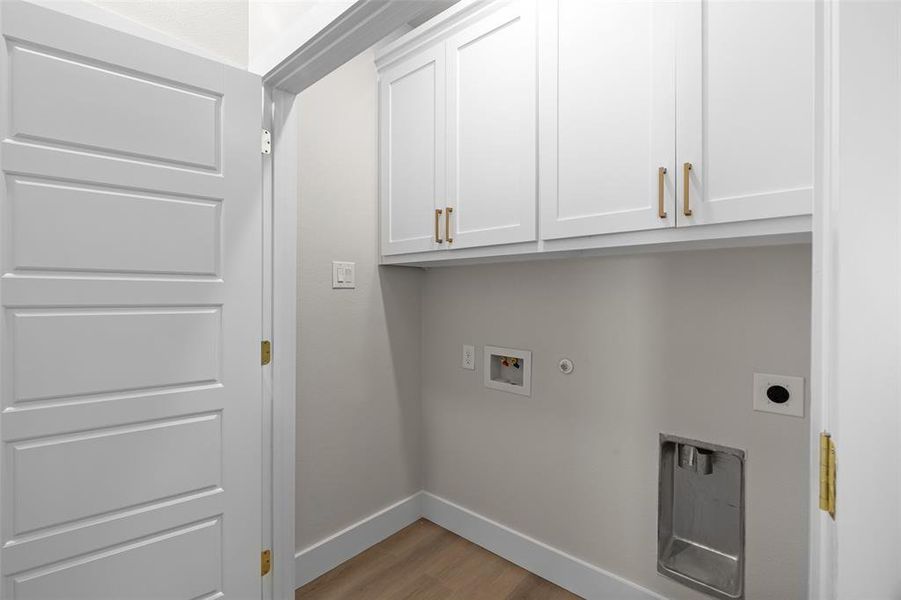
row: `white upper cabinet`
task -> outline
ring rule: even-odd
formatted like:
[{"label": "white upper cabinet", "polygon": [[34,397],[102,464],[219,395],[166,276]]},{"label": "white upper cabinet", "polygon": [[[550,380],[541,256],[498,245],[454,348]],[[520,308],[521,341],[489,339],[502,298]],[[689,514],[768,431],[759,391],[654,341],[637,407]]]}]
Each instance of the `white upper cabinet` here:
[{"label": "white upper cabinet", "polygon": [[438,231],[441,218],[435,211],[443,209],[445,198],[445,72],[444,46],[440,44],[403,60],[380,73],[379,91],[380,107],[380,165],[381,239],[383,255],[428,251],[440,247],[443,242],[443,233]]},{"label": "white upper cabinet", "polygon": [[[815,3],[810,1],[742,1],[685,2],[679,5],[677,69],[677,90],[678,226],[719,223],[808,214],[812,211],[814,190],[816,27]],[[687,191],[682,180],[687,172]]]},{"label": "white upper cabinet", "polygon": [[676,13],[671,3],[641,1],[571,0],[542,0],[540,17],[541,93],[541,216],[542,238],[549,239],[669,227],[674,226],[675,158],[675,45],[673,17]]},{"label": "white upper cabinet", "polygon": [[445,12],[378,50],[380,86],[382,252],[386,265],[557,252],[583,252],[619,246],[727,241],[736,238],[765,238],[774,244],[809,240],[815,186],[817,69],[823,64],[816,46],[823,16],[813,0],[460,0]]},{"label": "white upper cabinet", "polygon": [[536,174],[537,114],[536,37],[535,0],[526,0],[512,3],[479,19],[452,35],[446,42],[447,72],[447,199],[448,247],[459,248],[536,240],[537,178]]}]

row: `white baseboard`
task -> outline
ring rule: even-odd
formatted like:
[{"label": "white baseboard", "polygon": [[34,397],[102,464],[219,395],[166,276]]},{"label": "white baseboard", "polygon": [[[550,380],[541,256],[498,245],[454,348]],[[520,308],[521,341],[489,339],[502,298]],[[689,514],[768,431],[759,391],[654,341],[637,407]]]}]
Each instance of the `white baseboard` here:
[{"label": "white baseboard", "polygon": [[464,508],[427,492],[423,492],[421,502],[423,517],[557,585],[589,600],[667,600],[662,596],[635,584]]},{"label": "white baseboard", "polygon": [[588,600],[668,600],[662,596],[453,503],[423,490],[297,553],[295,557],[296,587],[300,587],[423,517],[452,532]]},{"label": "white baseboard", "polygon": [[295,553],[295,586],[299,588],[393,534],[421,518],[421,491],[388,507],[305,549]]}]

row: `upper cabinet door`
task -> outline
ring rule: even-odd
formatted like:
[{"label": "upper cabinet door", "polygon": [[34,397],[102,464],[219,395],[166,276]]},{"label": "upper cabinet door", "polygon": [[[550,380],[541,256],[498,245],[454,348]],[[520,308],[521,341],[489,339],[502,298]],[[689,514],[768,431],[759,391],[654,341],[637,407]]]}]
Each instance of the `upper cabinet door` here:
[{"label": "upper cabinet door", "polygon": [[674,7],[671,3],[649,1],[571,0],[542,0],[539,18],[540,69],[542,238],[548,239],[670,227],[674,226],[675,156]]},{"label": "upper cabinet door", "polygon": [[707,224],[806,214],[811,212],[814,192],[815,48],[815,3],[810,0],[780,2],[736,1],[684,2],[679,8],[677,83],[678,197],[677,226]]},{"label": "upper cabinet door", "polygon": [[437,209],[443,209],[445,194],[445,79],[444,46],[439,44],[380,72],[379,84],[380,116],[380,158],[381,236],[382,255],[387,255],[434,250],[443,247],[443,231],[439,233]]},{"label": "upper cabinet door", "polygon": [[469,247],[529,241],[536,239],[537,176],[536,172],[537,116],[536,32],[534,0],[527,0],[508,4],[456,33],[447,41],[448,179],[449,232],[453,247]]}]

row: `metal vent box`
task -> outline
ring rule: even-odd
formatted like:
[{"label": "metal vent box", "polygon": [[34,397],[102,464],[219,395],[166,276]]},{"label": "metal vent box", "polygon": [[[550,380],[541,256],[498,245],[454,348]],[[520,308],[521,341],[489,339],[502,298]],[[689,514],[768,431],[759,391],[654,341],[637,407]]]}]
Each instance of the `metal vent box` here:
[{"label": "metal vent box", "polygon": [[742,599],[744,595],[745,533],[744,529],[745,509],[744,499],[745,455],[743,451],[700,441],[660,434],[660,443],[658,509],[658,572],[713,597],[728,600]]}]

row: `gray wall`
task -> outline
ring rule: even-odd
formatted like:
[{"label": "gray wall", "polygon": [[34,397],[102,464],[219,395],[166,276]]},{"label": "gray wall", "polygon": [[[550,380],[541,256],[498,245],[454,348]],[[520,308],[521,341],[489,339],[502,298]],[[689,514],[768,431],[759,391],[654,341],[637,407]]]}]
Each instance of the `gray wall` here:
[{"label": "gray wall", "polygon": [[[300,121],[299,192],[299,282],[297,380],[296,544],[299,550],[421,489],[420,464],[420,295],[423,272],[414,269],[377,267],[377,103],[376,76],[372,52],[365,52],[299,95],[297,109]],[[357,289],[331,290],[331,264],[333,260],[356,261]]]},{"label": "gray wall", "polygon": [[[655,574],[658,433],[667,432],[747,450],[747,597],[754,600],[803,598],[806,575],[807,527],[808,420],[751,411],[752,372],[809,376],[810,260],[808,247],[788,247],[688,252],[435,269],[426,273],[422,304],[422,397],[425,489],[673,599],[693,599],[703,597]],[[532,398],[484,389],[479,349],[476,372],[460,369],[462,344],[524,348],[533,351]],[[576,369],[568,377],[556,369],[562,357],[573,359]]]}]

